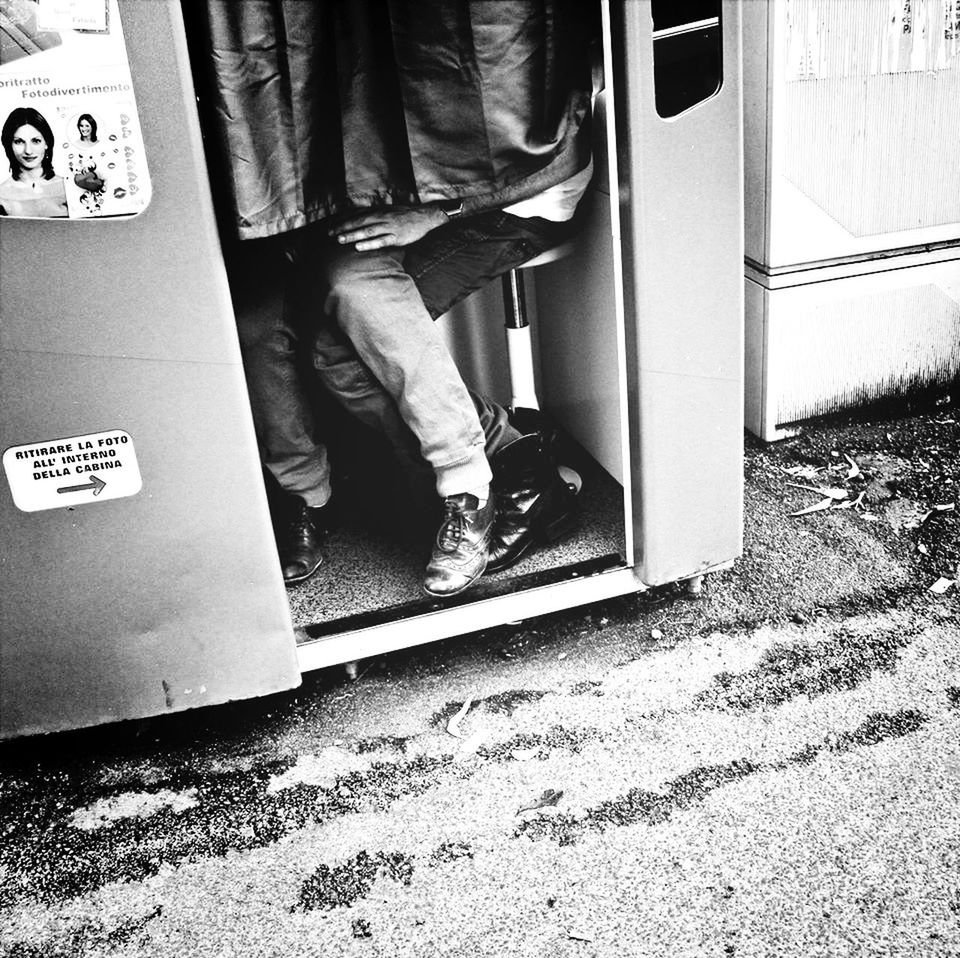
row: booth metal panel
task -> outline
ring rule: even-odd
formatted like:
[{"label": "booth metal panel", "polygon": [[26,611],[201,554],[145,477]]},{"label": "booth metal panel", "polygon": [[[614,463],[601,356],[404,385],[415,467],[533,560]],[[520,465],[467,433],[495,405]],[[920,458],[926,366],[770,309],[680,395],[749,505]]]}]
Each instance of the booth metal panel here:
[{"label": "booth metal panel", "polygon": [[800,421],[920,389],[949,389],[960,377],[960,259],[908,264],[898,257],[875,260],[871,271],[811,280],[807,273],[789,274],[809,281],[772,288],[759,270],[745,280],[746,295],[747,367],[746,414],[748,428],[766,442],[796,434]]},{"label": "booth metal panel", "polygon": [[895,5],[884,0],[752,0],[742,3],[747,205],[746,256],[769,271],[957,240],[960,235],[960,155],[955,147],[960,131],[960,53],[956,25],[956,5],[949,0],[920,0]]},{"label": "booth metal panel", "polygon": [[883,0],[798,0],[794,4],[761,0],[743,5],[746,223],[746,426],[767,442],[796,434],[802,421],[896,396],[946,391],[956,379],[956,292],[951,292],[960,246],[960,154],[955,147],[960,130],[960,43],[953,0],[925,0],[891,4]]},{"label": "booth metal panel", "polygon": [[742,502],[743,357],[741,80],[739,49],[741,4],[724,0],[721,16],[723,80],[717,93],[669,120],[657,114],[654,75],[653,21],[649,3],[613,4],[614,71],[627,346],[627,377],[633,469],[634,521],[640,579],[649,585],[670,582],[731,561],[741,552]]},{"label": "booth metal panel", "polygon": [[[308,628],[298,648],[302,668],[307,669],[456,634],[697,575],[728,564],[741,553],[743,412],[742,167],[738,4],[730,2],[723,9],[724,84],[716,95],[672,120],[661,119],[655,110],[653,76],[653,18],[649,1],[609,4],[607,99],[613,102],[619,189],[610,191],[620,204],[595,219],[597,250],[607,250],[606,268],[576,254],[538,271],[536,304],[547,411],[576,434],[579,420],[607,417],[613,434],[625,423],[630,439],[629,455],[622,458],[630,500],[624,514],[633,517],[632,542],[621,566],[506,595],[472,601],[365,629],[310,639]],[[605,323],[605,359],[584,363],[582,342],[594,322]],[[577,375],[583,378],[571,409],[563,410],[563,375]],[[602,410],[587,410],[590,392],[605,397]],[[584,303],[600,304],[601,316],[582,317]],[[627,403],[618,401],[616,383],[622,376],[626,383]],[[625,340],[625,370],[617,359],[619,335]],[[615,454],[605,466],[613,472],[619,464]],[[610,201],[598,190],[597,203]],[[628,293],[621,301],[617,284]]]},{"label": "booth metal panel", "polygon": [[113,221],[0,221],[0,400],[3,449],[115,429],[129,433],[135,447],[143,486],[133,496],[28,512],[16,508],[8,482],[0,484],[2,599],[0,607],[0,737],[75,727],[184,709],[294,687],[300,679],[288,606],[275,554],[201,145],[179,6],[174,0],[126,1],[120,8],[153,184],[152,204],[136,218]]},{"label": "booth metal panel", "polygon": [[[152,206],[136,220],[112,223],[21,223],[0,225],[3,283],[17,309],[2,312],[3,447],[119,428],[134,438],[144,487],[137,495],[65,509],[21,513],[1,489],[4,582],[0,735],[12,735],[157,713],[292,687],[301,672],[690,577],[731,562],[740,552],[742,415],[742,274],[738,3],[726,3],[723,13],[723,85],[710,99],[668,120],[658,115],[655,100],[650,2],[606,3],[610,177],[595,224],[604,236],[593,260],[571,257],[559,270],[575,286],[596,287],[586,301],[603,304],[604,346],[592,351],[581,398],[607,396],[589,415],[610,433],[608,472],[622,471],[626,548],[590,565],[557,568],[551,575],[410,610],[386,609],[367,627],[350,620],[297,630],[297,648],[270,530],[220,252],[218,247],[177,3],[127,0],[122,9],[154,186]],[[111,290],[89,308],[91,257],[77,236],[95,237],[97,268],[123,268],[131,305]],[[550,369],[576,347],[576,310],[568,300],[562,335],[544,325]],[[43,248],[57,286],[31,299],[28,249]],[[33,303],[42,314],[33,325],[23,313]]]}]

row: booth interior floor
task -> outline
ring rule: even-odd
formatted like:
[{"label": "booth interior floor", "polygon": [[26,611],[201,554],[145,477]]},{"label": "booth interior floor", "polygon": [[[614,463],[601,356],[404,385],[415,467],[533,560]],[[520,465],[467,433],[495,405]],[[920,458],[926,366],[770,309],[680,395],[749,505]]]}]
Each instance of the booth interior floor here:
[{"label": "booth interior floor", "polygon": [[[324,565],[309,581],[287,589],[295,627],[305,628],[403,606],[405,614],[415,614],[420,604],[424,611],[438,607],[438,601],[422,593],[421,584],[428,555],[429,529],[425,547],[398,540],[397,535],[379,534],[359,517],[346,515],[340,528],[327,539]],[[558,543],[533,550],[510,570],[484,577],[480,584],[464,596],[475,594],[477,598],[515,579],[596,560],[624,555],[623,488],[593,461],[575,463],[584,481],[578,500],[579,528]]]}]

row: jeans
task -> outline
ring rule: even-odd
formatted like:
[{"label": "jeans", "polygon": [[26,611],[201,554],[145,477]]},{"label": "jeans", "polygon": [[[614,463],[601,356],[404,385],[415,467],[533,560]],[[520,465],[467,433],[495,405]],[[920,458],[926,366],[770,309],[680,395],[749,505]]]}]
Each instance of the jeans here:
[{"label": "jeans", "polygon": [[385,433],[402,460],[413,463],[421,456],[433,469],[440,497],[482,486],[490,481],[489,457],[517,435],[501,406],[467,390],[433,320],[484,284],[569,238],[571,225],[493,211],[450,221],[409,246],[360,253],[331,241],[323,229],[301,231],[293,248],[293,265],[283,307],[255,317],[247,310],[238,317],[256,427],[264,463],[285,490],[303,496],[309,504],[322,504],[330,497],[329,472],[303,386],[300,350],[309,345],[313,369],[323,386],[352,414]]},{"label": "jeans", "polygon": [[311,339],[290,299],[295,288],[293,267],[277,240],[259,240],[237,244],[226,256],[248,391],[261,462],[285,492],[302,497],[311,506],[323,506],[330,498],[330,469],[325,446],[315,437],[312,406],[306,385],[312,373],[308,350]]}]

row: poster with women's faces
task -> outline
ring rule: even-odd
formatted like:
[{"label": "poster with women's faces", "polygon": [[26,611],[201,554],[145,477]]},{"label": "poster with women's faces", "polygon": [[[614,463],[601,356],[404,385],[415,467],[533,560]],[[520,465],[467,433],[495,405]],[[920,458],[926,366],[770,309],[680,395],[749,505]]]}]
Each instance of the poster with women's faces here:
[{"label": "poster with women's faces", "polygon": [[150,179],[117,0],[0,0],[0,215],[8,218],[89,219],[133,216],[145,209],[150,199]]}]

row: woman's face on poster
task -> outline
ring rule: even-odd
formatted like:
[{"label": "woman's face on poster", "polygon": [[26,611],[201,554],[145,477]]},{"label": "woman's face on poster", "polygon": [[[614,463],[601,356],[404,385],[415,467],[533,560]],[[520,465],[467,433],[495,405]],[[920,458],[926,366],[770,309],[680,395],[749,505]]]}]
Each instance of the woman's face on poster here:
[{"label": "woman's face on poster", "polygon": [[12,149],[14,157],[24,170],[32,171],[41,168],[47,147],[41,132],[31,125],[23,125],[14,132],[12,140]]},{"label": "woman's face on poster", "polygon": [[92,127],[89,121],[85,119],[81,119],[78,124],[78,128],[82,138],[85,140],[89,138],[92,132]]}]

